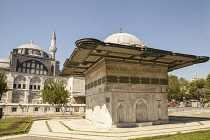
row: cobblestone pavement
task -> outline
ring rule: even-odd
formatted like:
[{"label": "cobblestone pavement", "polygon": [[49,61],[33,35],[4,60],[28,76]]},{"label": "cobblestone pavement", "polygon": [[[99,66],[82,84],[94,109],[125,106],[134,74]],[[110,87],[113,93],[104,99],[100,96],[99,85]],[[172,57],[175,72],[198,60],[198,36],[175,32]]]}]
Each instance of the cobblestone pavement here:
[{"label": "cobblestone pavement", "polygon": [[10,140],[58,140],[62,139],[81,140],[122,140],[134,138],[152,136],[170,134],[183,133],[201,130],[206,130],[210,129],[210,109],[202,109],[200,110],[192,110],[188,111],[170,112],[169,110],[170,120],[168,124],[148,126],[143,127],[127,128],[103,128],[96,126],[91,126],[86,124],[84,119],[57,119],[37,121],[34,122],[30,131],[28,134],[0,137],[0,139],[5,140],[5,139]]}]

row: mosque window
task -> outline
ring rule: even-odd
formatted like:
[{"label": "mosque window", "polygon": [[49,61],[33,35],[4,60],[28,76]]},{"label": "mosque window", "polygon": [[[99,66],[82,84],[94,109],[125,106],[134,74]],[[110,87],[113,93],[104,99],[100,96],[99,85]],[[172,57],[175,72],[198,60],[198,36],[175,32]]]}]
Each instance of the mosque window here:
[{"label": "mosque window", "polygon": [[[30,60],[26,61],[22,63],[18,66],[16,70],[19,72],[29,73],[38,74],[43,74],[47,75],[48,71],[47,67],[40,62],[35,60]],[[42,70],[43,72],[40,71]],[[47,72],[44,72],[45,71]]]},{"label": "mosque window", "polygon": [[79,112],[79,108],[77,107],[75,107],[75,112]]},{"label": "mosque window", "polygon": [[26,80],[24,76],[20,75],[18,76],[14,79],[13,89],[14,88],[15,89],[19,89],[23,88],[23,86],[21,86],[26,84]]},{"label": "mosque window", "polygon": [[25,77],[19,76],[17,77],[17,81],[21,81],[25,79],[23,78]]},{"label": "mosque window", "polygon": [[36,90],[36,85],[34,85],[34,89]]},{"label": "mosque window", "polygon": [[56,112],[60,112],[60,108],[56,108]]},{"label": "mosque window", "polygon": [[39,65],[38,63],[36,68],[39,69]]},{"label": "mosque window", "polygon": [[40,109],[36,107],[34,110],[37,111]]},{"label": "mosque window", "polygon": [[40,51],[36,50],[34,54],[39,55],[40,55]]},{"label": "mosque window", "polygon": [[30,82],[30,89],[33,90],[33,89],[35,90],[39,89],[37,90],[40,90],[40,86],[39,85],[41,84],[41,80],[37,77],[35,77],[31,79]]},{"label": "mosque window", "polygon": [[26,84],[23,84],[23,89],[26,89]]},{"label": "mosque window", "polygon": [[21,84],[18,84],[18,89],[21,89]]},{"label": "mosque window", "polygon": [[12,111],[13,112],[17,112],[17,108],[14,108],[13,106]]},{"label": "mosque window", "polygon": [[34,73],[34,69],[31,69],[31,73]]},{"label": "mosque window", "polygon": [[44,71],[44,75],[47,75],[47,73],[48,72]]},{"label": "mosque window", "polygon": [[52,64],[51,68],[51,72],[54,73],[54,66]]},{"label": "mosque window", "polygon": [[51,108],[47,107],[46,106],[45,111],[50,111],[50,109]]},{"label": "mosque window", "polygon": [[32,68],[35,68],[35,63],[32,63]]},{"label": "mosque window", "polygon": [[27,69],[27,73],[30,73],[30,69]]},{"label": "mosque window", "polygon": [[43,72],[44,71],[40,70],[40,74],[43,74]]}]

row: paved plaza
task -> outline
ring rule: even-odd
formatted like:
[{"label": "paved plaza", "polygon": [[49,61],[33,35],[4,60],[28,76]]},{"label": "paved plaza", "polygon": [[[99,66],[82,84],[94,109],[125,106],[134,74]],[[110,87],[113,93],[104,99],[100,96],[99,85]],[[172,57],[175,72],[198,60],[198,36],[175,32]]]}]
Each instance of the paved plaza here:
[{"label": "paved plaza", "polygon": [[84,140],[124,140],[134,138],[152,136],[170,134],[183,133],[201,130],[206,130],[210,128],[210,109],[169,109],[170,120],[169,124],[156,125],[150,126],[130,128],[103,128],[96,126],[91,126],[86,124],[84,119],[64,119],[56,118],[49,120],[43,120],[34,122],[30,131],[28,134],[1,137],[0,139],[4,140],[8,139],[9,140],[56,140],[61,139]]}]

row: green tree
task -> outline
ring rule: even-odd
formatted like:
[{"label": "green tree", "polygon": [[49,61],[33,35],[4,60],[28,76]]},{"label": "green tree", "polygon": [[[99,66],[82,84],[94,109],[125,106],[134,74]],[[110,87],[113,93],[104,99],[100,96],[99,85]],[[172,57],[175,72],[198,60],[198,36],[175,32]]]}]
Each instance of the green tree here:
[{"label": "green tree", "polygon": [[0,100],[1,100],[3,93],[7,92],[8,91],[6,79],[5,73],[2,71],[0,71]]},{"label": "green tree", "polygon": [[181,83],[186,84],[187,82],[187,80],[185,78],[181,77],[180,76],[179,80]]},{"label": "green tree", "polygon": [[196,93],[197,89],[198,90],[197,86],[194,86],[190,85],[189,90],[189,94],[188,99],[197,99],[198,97]]},{"label": "green tree", "polygon": [[205,88],[210,89],[210,74],[208,74],[208,75],[205,82]]},{"label": "green tree", "polygon": [[190,83],[189,88],[189,95],[190,99],[199,99],[200,95],[197,93],[199,93],[198,90],[201,91],[198,89],[200,89],[204,88],[205,84],[205,80],[204,79],[201,79],[194,81]]},{"label": "green tree", "polygon": [[183,95],[182,100],[184,96],[186,100],[187,98],[188,100],[189,94],[188,96],[188,91],[189,85],[186,79],[181,77],[180,79],[179,77],[180,86],[181,84],[181,90],[180,88],[181,92],[182,97]]},{"label": "green tree", "polygon": [[202,89],[197,89],[197,91],[196,92],[198,97],[201,97],[202,100],[201,101],[203,107],[203,103],[209,102],[210,90],[210,89],[204,88],[200,88]]},{"label": "green tree", "polygon": [[62,84],[64,83],[60,83],[57,81],[53,81],[45,85],[43,91],[42,89],[42,93],[41,97],[43,98],[43,102],[46,102],[54,106],[55,105],[60,107],[66,105],[69,101],[68,102],[69,94],[70,94],[68,90],[66,90],[64,85]]},{"label": "green tree", "polygon": [[190,85],[195,86],[199,89],[204,88],[205,84],[205,80],[203,79],[198,79],[200,80],[196,80],[190,83]]},{"label": "green tree", "polygon": [[178,82],[178,77],[174,75],[169,75],[168,77],[169,83],[169,87],[167,93],[167,97],[170,102],[172,99],[179,100],[183,98],[183,93],[181,93],[181,89],[180,91],[181,87],[179,80]]}]

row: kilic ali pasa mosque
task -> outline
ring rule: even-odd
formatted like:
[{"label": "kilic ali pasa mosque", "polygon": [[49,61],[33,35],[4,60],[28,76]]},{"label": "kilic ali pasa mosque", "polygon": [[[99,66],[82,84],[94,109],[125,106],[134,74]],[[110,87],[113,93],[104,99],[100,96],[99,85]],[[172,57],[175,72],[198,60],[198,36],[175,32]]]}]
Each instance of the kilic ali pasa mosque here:
[{"label": "kilic ali pasa mosque", "polygon": [[[52,114],[59,113],[59,110],[43,103],[41,98],[38,96],[45,83],[47,83],[52,79],[57,79],[63,82],[72,93],[72,97],[69,102],[74,101],[74,107],[67,108],[67,112],[76,113],[85,113],[86,122],[92,125],[99,125],[105,127],[135,127],[147,125],[166,123],[168,122],[168,114],[166,93],[168,86],[168,72],[192,65],[208,61],[209,57],[184,54],[163,50],[148,47],[136,37],[128,33],[124,33],[120,32],[112,35],[108,37],[103,41],[91,38],[86,38],[75,41],[76,47],[70,57],[65,61],[64,66],[61,72],[62,76],[59,76],[59,72],[58,68],[59,62],[55,60],[56,45],[55,44],[56,38],[54,33],[51,41],[50,54],[45,53],[41,48],[32,44],[24,45],[12,50],[9,60],[5,60],[5,66],[7,65],[8,71],[6,71],[7,79],[10,90],[5,94],[1,104],[4,109],[4,113],[8,114],[10,113],[14,114],[19,112],[32,114]],[[83,98],[83,93],[85,93],[86,99]],[[84,107],[82,103],[86,104]]]},{"label": "kilic ali pasa mosque", "polygon": [[[8,92],[4,93],[2,98],[0,102],[0,114],[3,114],[3,117],[22,116],[33,116],[58,115],[63,113],[62,110],[65,110],[65,114],[84,114],[85,104],[85,82],[83,77],[79,77],[63,76],[59,76],[60,74],[59,68],[60,62],[55,60],[55,55],[57,50],[56,43],[56,35],[54,30],[51,41],[51,46],[49,47],[50,55],[41,49],[43,48],[33,44],[33,41],[29,44],[22,45],[12,50],[10,54],[9,59],[0,59],[0,66],[5,72],[7,78]],[[64,84],[71,94],[69,101],[65,109],[57,108],[43,102],[41,96],[41,91],[44,87],[44,85],[48,83],[55,79]]]}]

